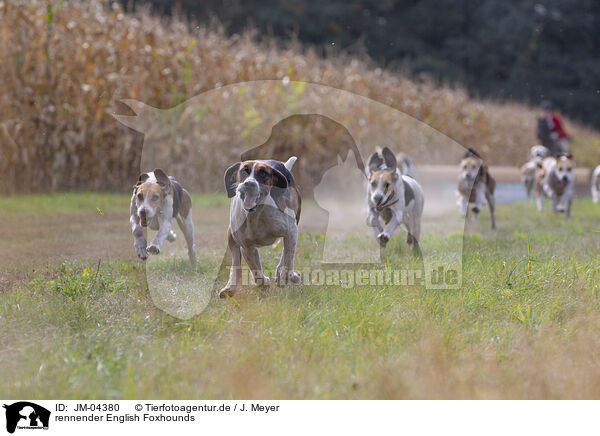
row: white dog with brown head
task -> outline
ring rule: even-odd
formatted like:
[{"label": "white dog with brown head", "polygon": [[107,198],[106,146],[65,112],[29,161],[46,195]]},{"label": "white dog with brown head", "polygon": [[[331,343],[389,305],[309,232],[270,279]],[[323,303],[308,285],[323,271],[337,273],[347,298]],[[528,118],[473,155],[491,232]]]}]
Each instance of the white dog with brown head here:
[{"label": "white dog with brown head", "polygon": [[536,194],[537,207],[540,212],[543,208],[543,196],[547,196],[552,201],[552,211],[561,213],[565,212],[568,218],[571,214],[571,207],[574,196],[575,181],[573,156],[569,153],[560,153],[552,157],[545,158],[542,162],[542,166],[536,174],[534,183]]},{"label": "white dog with brown head", "polygon": [[472,149],[469,149],[460,164],[460,171],[457,189],[457,204],[462,217],[466,219],[468,212],[469,204],[473,204],[473,219],[477,220],[482,207],[487,203],[490,209],[491,225],[492,229],[496,229],[495,204],[495,188],[496,182],[489,172],[488,168],[478,153]]},{"label": "white dog with brown head", "polygon": [[534,180],[537,172],[542,166],[543,159],[549,156],[549,149],[542,145],[535,145],[531,147],[528,161],[520,167],[521,179],[526,189],[527,197],[531,199],[533,192]]},{"label": "white dog with brown head", "polygon": [[366,170],[368,179],[367,200],[369,210],[367,224],[374,228],[375,236],[382,247],[386,246],[396,228],[402,223],[407,231],[407,244],[411,245],[414,254],[420,255],[419,243],[421,228],[421,222],[424,205],[424,196],[422,188],[417,181],[410,177],[401,173],[394,153],[386,146],[381,152],[377,151],[370,156]]},{"label": "white dog with brown head", "polygon": [[[150,254],[159,254],[163,243],[167,239],[172,242],[177,238],[171,227],[173,217],[177,220],[187,242],[189,258],[192,264],[196,265],[196,255],[194,243],[194,231],[192,219],[192,206],[190,194],[174,179],[170,177],[161,169],[158,168],[151,172],[141,174],[134,188],[130,206],[130,220],[136,253],[142,260],[146,260]],[[153,240],[148,246],[144,232],[145,227],[158,231]]]},{"label": "white dog with brown head", "polygon": [[285,163],[274,160],[250,160],[236,163],[227,169],[224,176],[224,181],[228,196],[232,199],[230,209],[230,224],[228,230],[228,245],[232,255],[232,263],[228,284],[218,292],[221,298],[234,295],[241,278],[241,257],[243,256],[250,269],[256,284],[260,286],[270,286],[270,279],[263,274],[258,248],[272,244],[279,238],[283,238],[283,251],[275,273],[276,283],[283,285],[289,282],[296,283],[300,282],[300,275],[294,271],[294,261],[301,208],[301,198],[293,177],[291,170],[297,158],[291,156]]}]

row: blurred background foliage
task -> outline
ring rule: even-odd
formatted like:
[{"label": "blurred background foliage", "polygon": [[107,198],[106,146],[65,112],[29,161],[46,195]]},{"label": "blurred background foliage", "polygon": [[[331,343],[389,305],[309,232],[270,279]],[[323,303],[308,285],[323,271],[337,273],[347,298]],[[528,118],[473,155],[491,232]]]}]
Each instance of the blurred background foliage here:
[{"label": "blurred background foliage", "polygon": [[[116,120],[115,115],[136,115],[136,111],[120,101],[133,98],[155,108],[170,109],[204,92],[239,82],[272,79],[289,84],[285,95],[252,94],[253,99],[234,109],[242,101],[223,90],[216,102],[189,110],[167,111],[162,144],[172,147],[171,160],[163,162],[165,169],[184,168],[195,172],[187,186],[194,191],[221,191],[223,171],[239,158],[239,151],[261,144],[275,123],[255,111],[260,105],[295,109],[330,104],[328,100],[294,82],[310,82],[346,90],[392,107],[418,120],[431,132],[441,132],[463,145],[477,148],[492,165],[521,165],[535,139],[536,117],[540,115],[537,93],[532,96],[534,107],[527,104],[527,94],[509,93],[492,75],[530,90],[536,87],[568,109],[572,97],[585,94],[589,100],[573,103],[582,113],[595,107],[596,91],[583,85],[599,78],[589,75],[598,59],[586,38],[596,36],[599,28],[580,25],[572,40],[560,37],[567,27],[557,26],[540,30],[556,55],[541,54],[516,31],[526,20],[550,20],[556,5],[542,8],[526,1],[514,3],[528,6],[521,16],[513,3],[478,2],[471,8],[442,2],[434,8],[428,1],[410,3],[340,2],[305,3],[206,1],[199,10],[190,2],[156,4],[156,9],[173,15],[150,11],[150,5],[131,0],[124,6],[117,1],[39,0],[0,0],[0,76],[3,80],[0,107],[0,193],[72,190],[96,190],[129,191],[141,168],[143,134]],[[435,145],[424,132],[405,122],[397,127],[364,105],[348,105],[344,116],[358,125],[352,133],[366,150],[384,144],[401,151],[409,143],[416,147]],[[576,139],[572,147],[579,164],[596,165],[600,160],[600,134],[582,123],[567,119],[566,126]],[[335,141],[323,141],[320,129],[306,126],[303,144],[321,143],[320,155],[331,157],[339,148]],[[511,97],[511,102],[474,97],[461,84],[471,85],[471,77],[489,91],[481,94]],[[518,73],[530,77],[537,70],[526,62],[529,55],[559,85],[545,84],[541,78],[519,79]],[[456,163],[456,157],[419,153],[417,163]],[[485,21],[477,15],[467,27],[448,24],[491,8]],[[392,129],[397,133],[386,142],[361,141]],[[584,19],[585,0],[569,8],[568,14],[580,13]],[[493,31],[501,20],[508,29],[500,33]],[[198,17],[199,22],[184,17],[187,10]],[[507,10],[516,15],[513,20],[501,18]],[[183,123],[188,126],[184,135],[177,127]],[[174,171],[174,175],[187,181],[184,175]],[[248,19],[256,23],[246,30]],[[380,42],[393,37],[393,44]],[[578,66],[588,61],[589,69]],[[510,45],[504,39],[516,38]]]},{"label": "blurred background foliage", "polygon": [[472,95],[530,102],[537,105],[542,99],[551,99],[566,113],[572,117],[600,127],[600,44],[600,2],[595,0],[351,0],[294,0],[122,0],[127,9],[134,10],[137,5],[150,3],[157,12],[184,15],[202,23],[217,19],[229,34],[240,33],[250,26],[256,27],[260,33],[286,40],[297,38],[303,43],[316,47],[322,54],[344,50],[360,54],[365,53],[380,65],[414,75],[426,74],[441,83],[459,83],[467,88]]}]

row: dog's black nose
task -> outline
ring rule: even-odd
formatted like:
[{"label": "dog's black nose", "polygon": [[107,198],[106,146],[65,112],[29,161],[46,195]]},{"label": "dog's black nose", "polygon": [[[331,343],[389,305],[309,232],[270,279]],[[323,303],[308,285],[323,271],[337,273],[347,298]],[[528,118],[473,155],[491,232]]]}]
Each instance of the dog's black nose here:
[{"label": "dog's black nose", "polygon": [[249,190],[258,189],[258,185],[255,181],[251,180],[250,180],[243,182],[243,187],[247,190]]},{"label": "dog's black nose", "polygon": [[378,204],[381,203],[382,199],[383,201],[383,196],[380,194],[378,194],[374,196],[373,199],[377,205]]},{"label": "dog's black nose", "polygon": [[566,183],[568,180],[567,176],[563,176],[562,180]]}]

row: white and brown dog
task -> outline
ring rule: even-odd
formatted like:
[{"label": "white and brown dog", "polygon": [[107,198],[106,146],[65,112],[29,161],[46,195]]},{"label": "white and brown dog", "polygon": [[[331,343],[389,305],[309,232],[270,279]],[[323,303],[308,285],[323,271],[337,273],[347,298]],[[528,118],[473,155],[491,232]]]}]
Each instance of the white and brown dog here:
[{"label": "white and brown dog", "polygon": [[[172,242],[177,238],[171,228],[173,217],[177,220],[187,242],[189,258],[192,264],[196,265],[196,255],[194,243],[194,231],[192,219],[192,206],[190,194],[176,181],[161,169],[158,168],[151,172],[141,174],[134,188],[130,206],[130,220],[134,241],[134,247],[137,254],[142,260],[146,260],[150,254],[158,254],[166,238]],[[143,230],[146,226],[157,232],[153,240],[148,246]]]},{"label": "white and brown dog", "polygon": [[291,156],[285,163],[273,160],[252,160],[236,163],[226,170],[224,180],[228,197],[232,199],[230,209],[230,224],[228,230],[228,245],[232,255],[232,263],[228,284],[218,293],[221,298],[234,295],[241,278],[241,257],[243,256],[250,269],[256,284],[260,286],[269,286],[271,280],[263,274],[258,248],[272,244],[279,238],[283,238],[283,249],[280,261],[276,268],[275,277],[277,283],[283,285],[289,282],[296,283],[300,282],[300,275],[294,271],[294,261],[301,208],[301,198],[293,177],[291,170],[297,158]]},{"label": "white and brown dog", "polygon": [[592,174],[591,183],[591,191],[592,199],[594,203],[598,203],[600,200],[600,165],[598,165],[595,169]]},{"label": "white and brown dog", "polygon": [[374,228],[375,236],[382,247],[386,246],[396,228],[401,224],[405,226],[407,233],[406,243],[411,245],[415,255],[420,255],[419,241],[420,237],[422,215],[424,204],[424,195],[421,187],[415,179],[400,172],[396,158],[393,153],[387,146],[381,152],[377,151],[370,156],[366,171],[368,180],[367,195],[368,211],[367,225]]},{"label": "white and brown dog", "polygon": [[462,217],[466,219],[468,212],[469,204],[473,204],[473,219],[477,220],[482,207],[487,203],[490,209],[491,225],[492,229],[496,229],[495,204],[495,187],[496,183],[489,171],[487,166],[477,152],[469,148],[460,164],[460,171],[457,190],[457,204]]},{"label": "white and brown dog", "polygon": [[545,158],[542,162],[542,167],[537,171],[534,182],[536,194],[537,207],[540,212],[543,208],[543,197],[544,195],[551,199],[553,212],[565,212],[567,217],[570,217],[575,185],[574,165],[573,156],[569,153],[560,153],[552,157]]},{"label": "white and brown dog", "polygon": [[548,157],[549,151],[544,145],[535,145],[530,148],[529,160],[525,164],[520,167],[521,179],[526,189],[527,197],[531,199],[533,192],[534,180],[537,172],[542,166],[542,162],[544,158]]}]

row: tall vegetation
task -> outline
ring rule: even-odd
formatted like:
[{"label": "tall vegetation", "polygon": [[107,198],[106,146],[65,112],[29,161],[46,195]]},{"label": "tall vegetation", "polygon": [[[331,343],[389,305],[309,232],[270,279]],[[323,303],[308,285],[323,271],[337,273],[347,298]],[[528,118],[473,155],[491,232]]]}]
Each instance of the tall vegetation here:
[{"label": "tall vegetation", "polygon": [[131,9],[137,4],[151,4],[157,11],[178,14],[188,14],[205,23],[216,16],[230,33],[240,32],[252,22],[262,32],[268,32],[278,38],[296,37],[301,41],[327,51],[338,48],[364,51],[381,65],[400,68],[416,75],[424,73],[441,81],[462,83],[475,94],[538,103],[545,98],[553,99],[561,109],[573,117],[600,128],[600,120],[597,116],[600,106],[600,76],[596,73],[600,67],[600,4],[594,0],[523,0],[517,1],[485,0],[332,0],[325,2],[317,0],[261,0],[237,1],[205,0],[201,2],[181,0],[121,0]]},{"label": "tall vegetation", "polygon": [[[493,164],[518,164],[535,140],[535,111],[518,104],[503,105],[470,99],[464,90],[436,87],[426,82],[416,83],[400,75],[378,68],[369,61],[345,55],[322,57],[315,50],[293,43],[283,48],[267,41],[258,43],[253,32],[228,37],[218,28],[191,26],[176,19],[159,18],[141,10],[132,15],[125,13],[118,3],[98,2],[23,0],[0,1],[0,74],[4,85],[0,100],[0,193],[71,189],[128,190],[139,169],[142,135],[119,123],[113,114],[132,114],[120,99],[136,99],[154,107],[170,108],[200,93],[226,84],[259,79],[284,79],[315,82],[350,91],[392,106],[424,122],[461,143],[481,150]],[[575,149],[579,162],[595,163],[600,142],[596,132],[567,121],[567,126],[577,138]],[[207,177],[213,178],[228,165],[230,156],[212,154],[200,157],[211,164]],[[220,126],[218,144],[243,142],[242,131]],[[383,129],[384,119],[365,119],[364,129]],[[205,182],[195,187],[213,191],[217,186]]]}]

